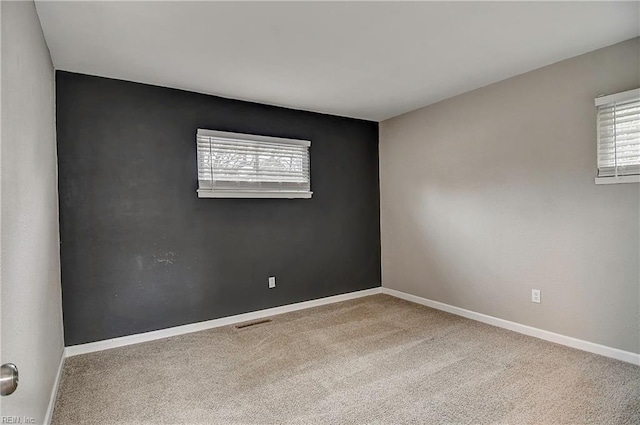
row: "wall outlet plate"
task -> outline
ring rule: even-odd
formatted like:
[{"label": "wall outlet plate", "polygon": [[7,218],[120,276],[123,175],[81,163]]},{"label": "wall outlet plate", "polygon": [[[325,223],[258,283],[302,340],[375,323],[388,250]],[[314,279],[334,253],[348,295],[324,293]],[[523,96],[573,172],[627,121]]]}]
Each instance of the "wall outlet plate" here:
[{"label": "wall outlet plate", "polygon": [[532,289],[531,301],[535,303],[541,303],[541,291],[537,289]]},{"label": "wall outlet plate", "polygon": [[269,277],[269,281],[268,279],[269,284],[269,288],[275,288],[276,284],[276,278],[274,277]]}]

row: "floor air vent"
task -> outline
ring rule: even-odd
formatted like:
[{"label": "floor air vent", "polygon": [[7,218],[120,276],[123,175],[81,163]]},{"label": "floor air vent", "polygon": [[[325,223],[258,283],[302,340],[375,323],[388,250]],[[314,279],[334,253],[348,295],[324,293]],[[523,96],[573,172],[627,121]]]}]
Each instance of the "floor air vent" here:
[{"label": "floor air vent", "polygon": [[241,329],[258,325],[271,322],[273,320],[269,319],[264,319],[262,320],[261,320],[245,323],[234,326],[237,328],[235,329]]}]

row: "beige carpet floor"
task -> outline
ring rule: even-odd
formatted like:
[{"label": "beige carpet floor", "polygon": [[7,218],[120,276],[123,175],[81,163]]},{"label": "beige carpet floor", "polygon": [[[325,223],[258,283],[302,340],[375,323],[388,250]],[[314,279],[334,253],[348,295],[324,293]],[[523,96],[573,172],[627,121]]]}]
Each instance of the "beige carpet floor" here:
[{"label": "beige carpet floor", "polygon": [[378,295],[272,317],[272,322],[242,329],[229,326],[101,352],[72,357],[66,360],[53,419],[53,425],[72,424],[110,425],[119,424],[551,424],[640,424],[640,367],[558,345],[483,324],[384,295]]}]

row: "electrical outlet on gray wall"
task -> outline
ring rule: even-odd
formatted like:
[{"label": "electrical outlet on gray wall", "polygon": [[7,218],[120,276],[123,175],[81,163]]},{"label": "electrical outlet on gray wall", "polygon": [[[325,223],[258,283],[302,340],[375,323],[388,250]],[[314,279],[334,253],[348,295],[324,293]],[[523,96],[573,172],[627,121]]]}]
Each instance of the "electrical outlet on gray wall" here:
[{"label": "electrical outlet on gray wall", "polygon": [[535,303],[541,303],[541,291],[537,289],[532,289],[531,301]]}]

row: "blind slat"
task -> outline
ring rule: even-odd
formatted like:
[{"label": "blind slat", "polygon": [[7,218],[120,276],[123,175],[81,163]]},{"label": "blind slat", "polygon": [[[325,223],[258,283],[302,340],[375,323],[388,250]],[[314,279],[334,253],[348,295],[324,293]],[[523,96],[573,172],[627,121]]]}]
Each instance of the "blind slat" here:
[{"label": "blind slat", "polygon": [[222,150],[241,151],[249,151],[272,152],[280,152],[303,153],[307,151],[307,147],[295,146],[290,147],[286,146],[282,147],[266,146],[248,146],[243,144],[241,145],[219,144],[215,142],[211,144],[207,143],[198,143],[198,147],[207,150],[212,146],[216,149]]},{"label": "blind slat", "polygon": [[611,149],[638,146],[640,142],[639,138],[640,134],[638,136],[621,139],[617,139],[619,138],[614,139],[613,137],[605,141],[600,143],[599,149]]}]

